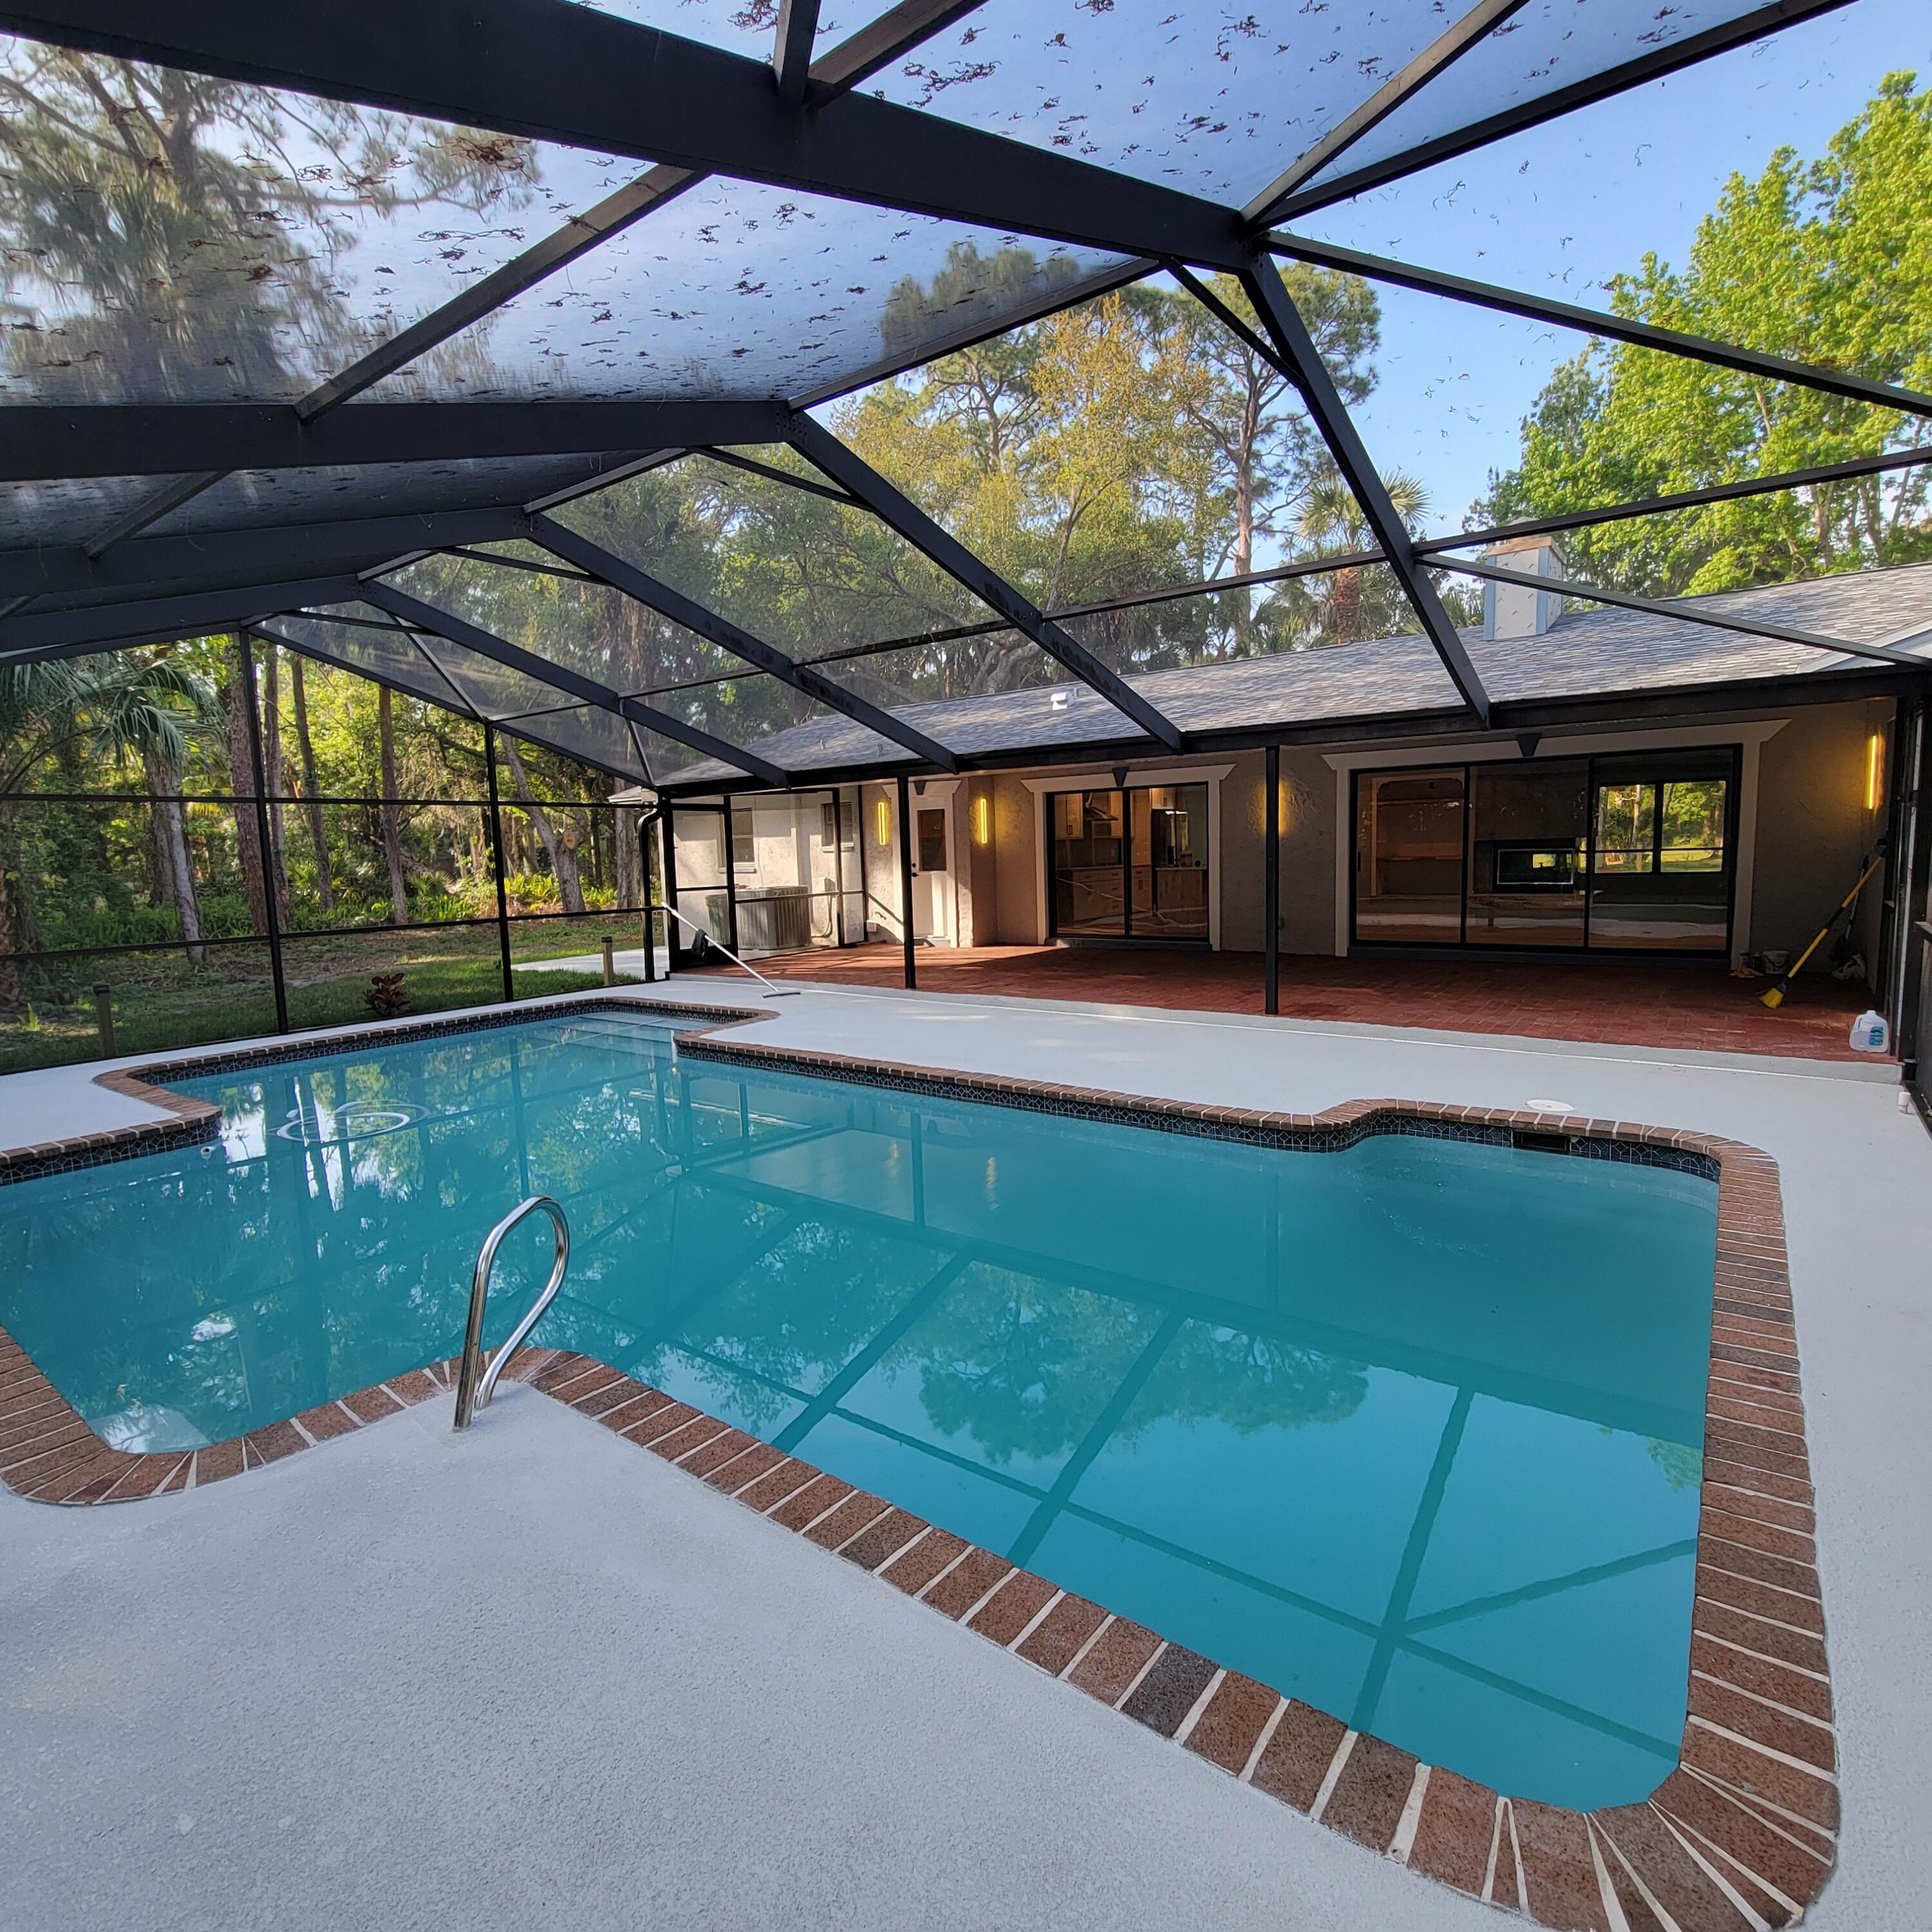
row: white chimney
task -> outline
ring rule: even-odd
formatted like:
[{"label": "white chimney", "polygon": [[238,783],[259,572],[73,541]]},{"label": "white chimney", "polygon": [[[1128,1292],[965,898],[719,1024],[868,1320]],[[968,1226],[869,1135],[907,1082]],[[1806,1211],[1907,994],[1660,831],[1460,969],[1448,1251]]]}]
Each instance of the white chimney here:
[{"label": "white chimney", "polygon": [[[1532,589],[1527,586],[1486,580],[1484,594],[1484,636],[1488,639],[1509,639],[1545,634],[1562,610],[1564,600],[1560,592]],[[1564,574],[1552,538],[1546,536],[1532,536],[1507,540],[1492,545],[1481,554],[1484,559],[1520,574],[1542,578],[1559,578]]]}]

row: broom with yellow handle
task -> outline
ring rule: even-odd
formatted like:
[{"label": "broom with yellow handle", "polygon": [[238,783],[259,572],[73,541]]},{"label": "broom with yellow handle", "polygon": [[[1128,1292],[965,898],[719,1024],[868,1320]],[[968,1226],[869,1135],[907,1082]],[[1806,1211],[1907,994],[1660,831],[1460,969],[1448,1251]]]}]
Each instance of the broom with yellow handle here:
[{"label": "broom with yellow handle", "polygon": [[1815,951],[1823,944],[1840,917],[1854,906],[1864,886],[1883,862],[1884,845],[1881,840],[1876,855],[1866,864],[1853,886],[1808,946],[1789,968],[1760,997],[1762,1004],[1774,1010],[1781,1005],[1794,978]]}]

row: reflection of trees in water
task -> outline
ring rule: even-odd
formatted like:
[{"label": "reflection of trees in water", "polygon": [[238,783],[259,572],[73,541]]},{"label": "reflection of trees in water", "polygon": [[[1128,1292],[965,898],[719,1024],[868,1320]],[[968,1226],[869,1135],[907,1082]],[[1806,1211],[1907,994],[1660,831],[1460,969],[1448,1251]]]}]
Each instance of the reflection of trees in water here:
[{"label": "reflection of trees in water", "polygon": [[812,1391],[837,1372],[938,1271],[942,1258],[932,1251],[815,1216],[800,1224],[696,1310],[681,1330],[683,1339],[712,1354],[796,1390]]},{"label": "reflection of trees in water", "polygon": [[[81,400],[286,396],[347,362],[399,326],[386,290],[400,278],[388,263],[350,262],[370,225],[430,208],[458,219],[506,216],[531,199],[538,165],[533,143],[128,62],[14,41],[0,60],[0,244],[4,246],[8,368],[43,397]],[[469,236],[431,228],[402,241],[411,262],[431,249],[453,285]],[[368,281],[354,293],[342,284],[350,270]]]},{"label": "reflection of trees in water", "polygon": [[[969,1433],[997,1466],[1016,1455],[1047,1460],[1073,1449],[1113,1396],[1168,1312],[983,1265],[970,1270],[962,1286],[889,1361],[918,1367],[927,1414],[945,1434]],[[1364,1399],[1367,1380],[1358,1366],[1273,1339],[1188,1322],[1176,1334],[1114,1436],[1127,1442],[1159,1421],[1218,1422],[1242,1432],[1346,1420]]]}]

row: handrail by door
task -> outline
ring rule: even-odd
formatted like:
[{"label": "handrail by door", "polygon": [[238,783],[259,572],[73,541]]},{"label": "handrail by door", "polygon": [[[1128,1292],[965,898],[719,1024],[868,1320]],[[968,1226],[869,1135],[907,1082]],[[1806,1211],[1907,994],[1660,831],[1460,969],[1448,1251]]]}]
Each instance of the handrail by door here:
[{"label": "handrail by door", "polygon": [[[474,1412],[488,1406],[500,1373],[560,1289],[567,1270],[570,1234],[562,1209],[552,1197],[541,1195],[527,1198],[496,1226],[482,1245],[475,1267],[458,1384],[454,1426],[460,1431],[470,1426]],[[482,1328],[489,1282],[498,1249],[506,1236],[527,1216],[539,1209],[548,1214],[554,1226],[556,1252],[551,1273],[542,1291],[487,1366],[482,1365]]]}]

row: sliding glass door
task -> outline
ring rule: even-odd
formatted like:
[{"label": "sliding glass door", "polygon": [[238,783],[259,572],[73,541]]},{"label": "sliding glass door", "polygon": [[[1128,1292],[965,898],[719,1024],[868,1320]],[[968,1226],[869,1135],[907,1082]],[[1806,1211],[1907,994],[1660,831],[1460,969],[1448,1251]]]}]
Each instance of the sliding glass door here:
[{"label": "sliding glass door", "polygon": [[1723,955],[1728,950],[1734,874],[1736,752],[1730,748],[1358,772],[1355,782],[1353,938],[1358,944],[1467,946],[1492,949]]},{"label": "sliding glass door", "polygon": [[1440,770],[1358,775],[1355,928],[1358,939],[1388,943],[1454,944],[1461,940],[1468,772],[1461,766]]},{"label": "sliding glass door", "polygon": [[1591,877],[1589,924],[1591,946],[1610,950],[1688,952],[1721,950],[1728,940],[1732,870],[1729,860],[1731,774],[1712,770],[1708,755],[1694,754],[1672,765],[1655,760],[1599,760],[1594,778],[1594,843]]},{"label": "sliding glass door", "polygon": [[1052,936],[1205,940],[1209,937],[1208,787],[1199,784],[1090,790],[1049,795],[1048,825],[1052,887],[1049,899]]}]

